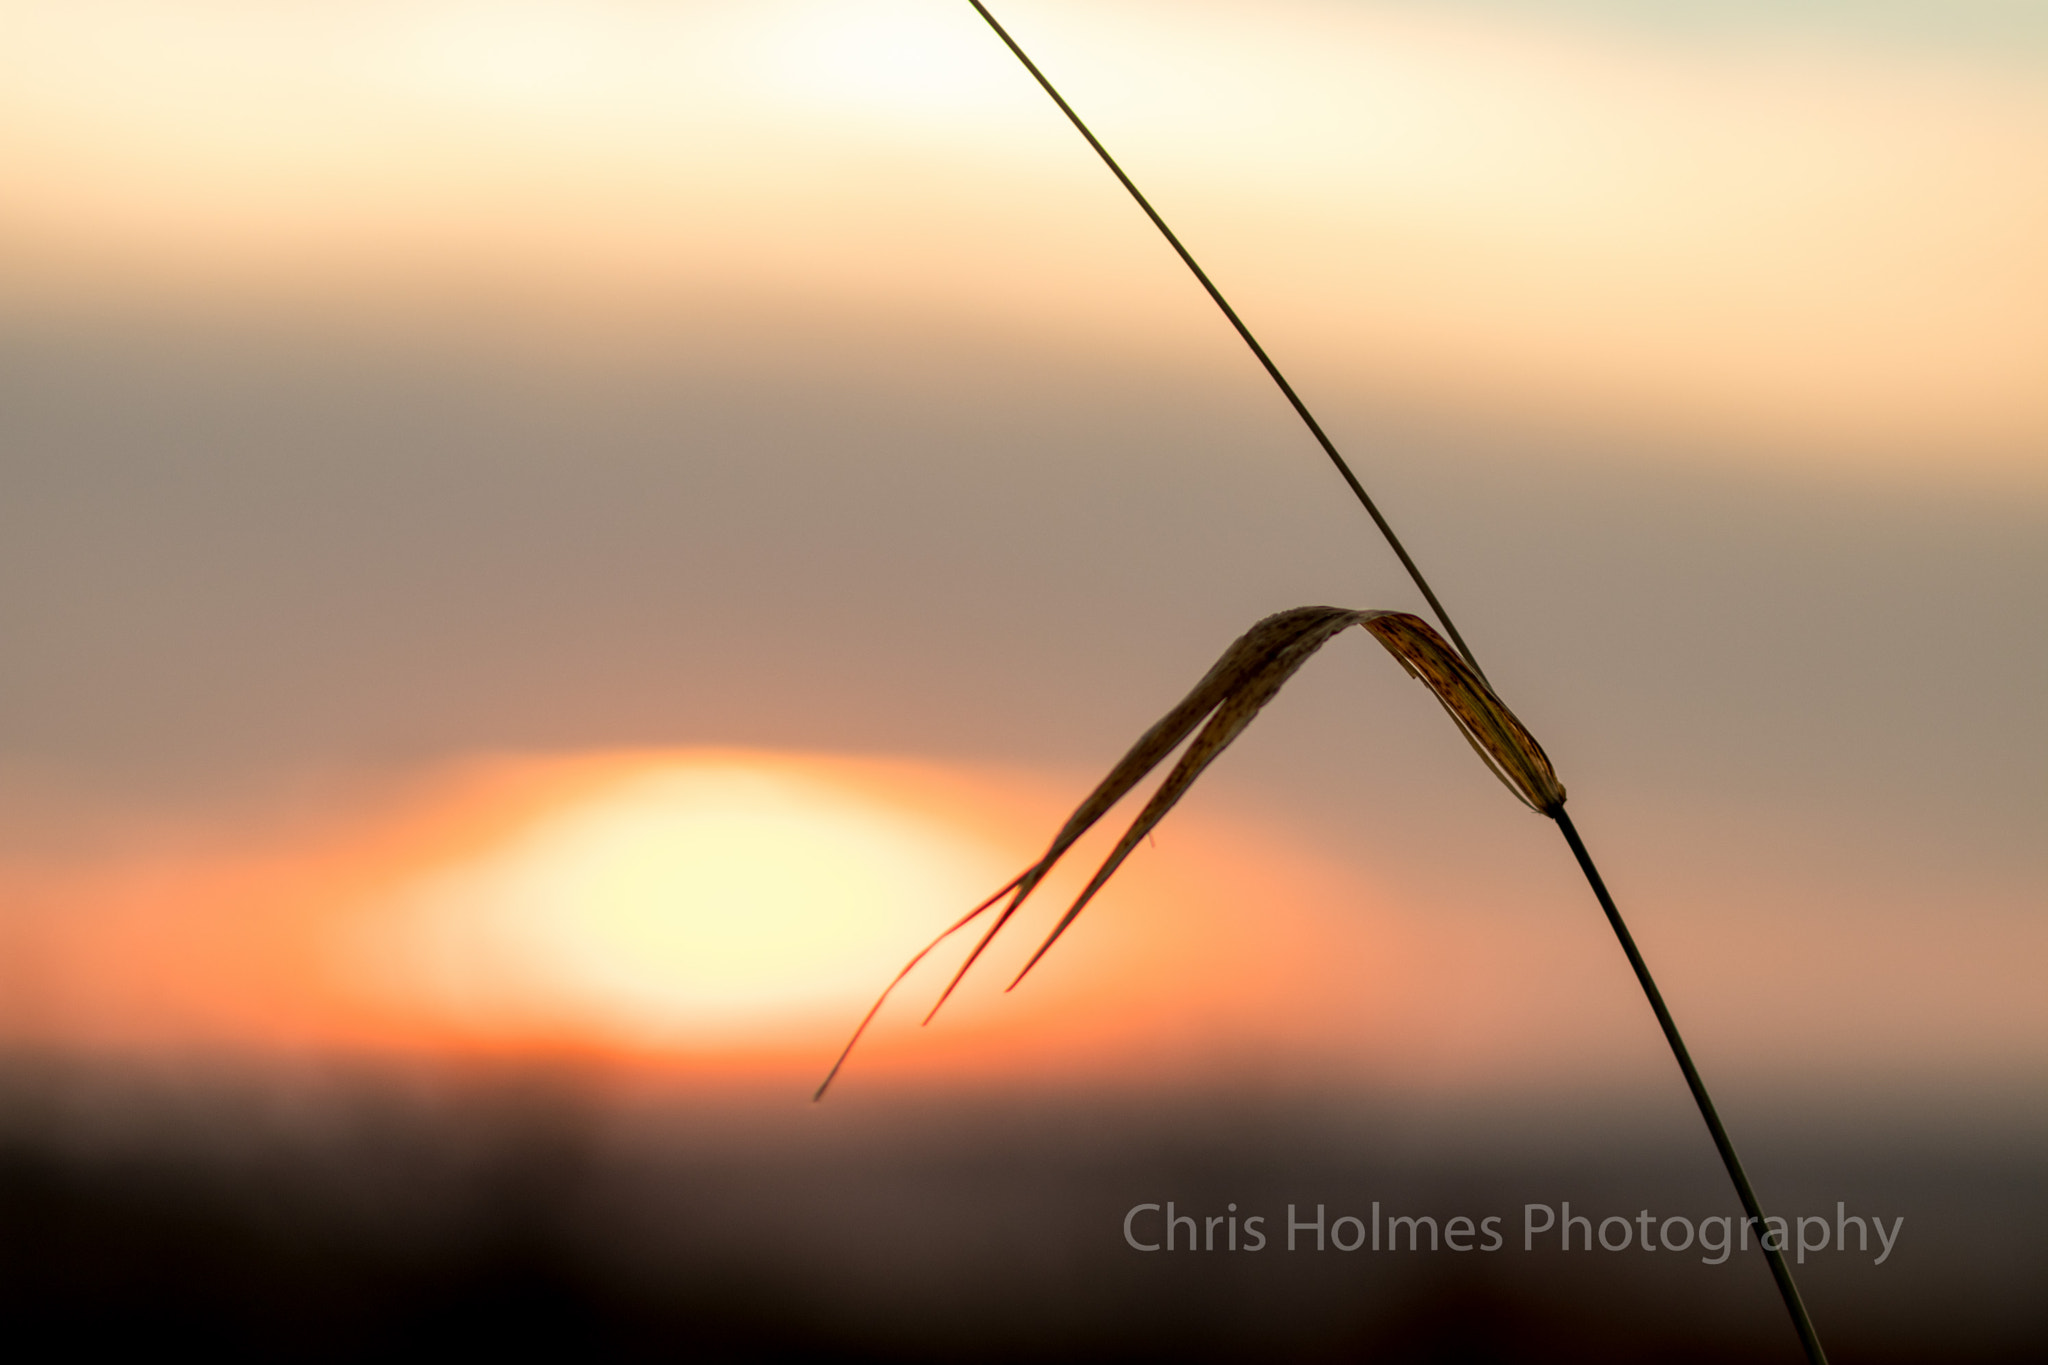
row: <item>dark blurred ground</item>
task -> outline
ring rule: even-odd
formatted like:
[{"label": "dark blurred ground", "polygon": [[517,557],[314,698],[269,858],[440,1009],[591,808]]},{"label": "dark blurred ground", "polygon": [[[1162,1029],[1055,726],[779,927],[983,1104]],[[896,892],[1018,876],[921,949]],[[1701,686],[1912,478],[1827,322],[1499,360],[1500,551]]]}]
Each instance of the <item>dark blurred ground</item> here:
[{"label": "dark blurred ground", "polygon": [[[629,1097],[556,1074],[435,1077],[372,1070],[319,1076],[94,1068],[17,1060],[7,1071],[0,1187],[5,1213],[4,1331],[34,1359],[177,1348],[225,1359],[344,1359],[477,1352],[630,1359],[1789,1360],[1798,1356],[1759,1255],[1706,1267],[1692,1254],[1522,1251],[1521,1206],[1565,1200],[1592,1214],[1709,1216],[1734,1207],[1705,1140],[1677,1115],[1443,1112],[1232,1093],[1147,1099],[856,1097],[834,1108],[645,1089]],[[2036,1143],[2013,1128],[1976,1140],[1848,1121],[1749,1134],[1750,1161],[1768,1205],[1793,1213],[1856,1211],[1906,1217],[1891,1258],[1817,1252],[1798,1273],[1836,1362],[2040,1360],[2048,1350],[2048,1257],[2040,1240],[2048,1194]],[[1364,1214],[1374,1199],[1392,1213],[1504,1215],[1505,1248],[1488,1253],[1284,1251],[1286,1204]],[[1132,1204],[1173,1200],[1181,1211],[1268,1215],[1263,1253],[1135,1253],[1118,1230]]]}]

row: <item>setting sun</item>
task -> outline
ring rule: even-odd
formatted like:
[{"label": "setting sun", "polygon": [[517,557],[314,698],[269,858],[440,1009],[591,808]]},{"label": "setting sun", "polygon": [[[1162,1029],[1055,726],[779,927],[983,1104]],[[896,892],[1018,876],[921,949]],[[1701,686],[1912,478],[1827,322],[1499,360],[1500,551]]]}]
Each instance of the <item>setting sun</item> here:
[{"label": "setting sun", "polygon": [[[36,987],[0,999],[0,1033],[62,1047],[344,1050],[451,1056],[561,1055],[756,1076],[807,1094],[878,991],[930,937],[1013,875],[1043,844],[1076,780],[1024,771],[801,753],[698,749],[469,760],[262,839],[142,836],[88,873],[11,870],[6,920]],[[1391,980],[1399,942],[1367,908],[1359,885],[1241,816],[1179,815],[1022,991],[1005,993],[1029,936],[997,944],[933,1029],[917,1025],[967,943],[921,967],[864,1041],[857,1077],[1155,1076],[1206,1050],[1380,1051],[1386,1016],[1413,987]],[[1080,864],[1057,873],[1022,927],[1042,929],[1084,876]]]},{"label": "setting sun", "polygon": [[424,876],[398,899],[400,976],[416,973],[420,989],[471,1022],[519,1020],[582,1024],[641,1041],[717,1042],[824,1015],[837,1025],[945,918],[978,899],[1000,861],[962,835],[820,776],[736,758],[650,765],[535,820],[481,856]]}]

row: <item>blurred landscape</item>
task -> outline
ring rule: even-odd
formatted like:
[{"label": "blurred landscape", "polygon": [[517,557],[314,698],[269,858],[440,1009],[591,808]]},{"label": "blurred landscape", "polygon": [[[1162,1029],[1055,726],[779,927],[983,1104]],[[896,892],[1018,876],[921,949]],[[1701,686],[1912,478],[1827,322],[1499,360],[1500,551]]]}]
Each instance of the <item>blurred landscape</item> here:
[{"label": "blurred landscape", "polygon": [[[1254,1090],[1160,1097],[902,1094],[835,1107],[648,1088],[606,1095],[587,1078],[528,1071],[455,1077],[341,1069],[289,1077],[57,1071],[16,1064],[9,1073],[3,1180],[11,1225],[6,1325],[72,1351],[185,1342],[231,1358],[328,1359],[482,1349],[567,1351],[607,1358],[1706,1360],[1795,1358],[1763,1265],[1753,1252],[1710,1267],[1689,1253],[1560,1252],[1553,1234],[1522,1250],[1524,1203],[1606,1216],[1733,1211],[1709,1146],[1677,1113],[1583,1099],[1568,1110],[1435,1113],[1359,1095],[1321,1101]],[[2039,1220],[2048,1213],[2038,1109],[1993,1139],[1951,1116],[1920,1124],[1893,1114],[1741,1115],[1770,1208],[1903,1216],[1890,1257],[1814,1251],[1799,1272],[1815,1318],[1838,1360],[2032,1360],[2043,1338]],[[1287,1204],[1366,1214],[1373,1199],[1397,1213],[1503,1215],[1501,1251],[1322,1251],[1283,1249]],[[1133,1253],[1119,1231],[1131,1205],[1171,1199],[1182,1213],[1266,1212],[1269,1241],[1261,1252]]]}]

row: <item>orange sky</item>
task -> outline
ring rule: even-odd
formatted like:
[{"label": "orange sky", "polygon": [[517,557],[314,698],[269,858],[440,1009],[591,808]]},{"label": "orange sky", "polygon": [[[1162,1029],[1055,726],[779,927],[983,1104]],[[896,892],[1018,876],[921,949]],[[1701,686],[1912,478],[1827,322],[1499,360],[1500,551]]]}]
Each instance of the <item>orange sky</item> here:
[{"label": "orange sky", "polygon": [[[129,832],[84,865],[16,865],[4,874],[11,981],[0,1023],[8,1043],[89,1055],[577,1059],[677,1076],[747,1078],[795,1093],[817,1080],[871,997],[918,945],[1030,859],[1084,786],[1077,777],[883,760],[718,749],[465,762],[290,829]],[[1320,1087],[1350,1080],[1429,1090],[1609,1084],[1663,1069],[1640,1000],[1579,888],[1547,862],[1515,870],[1525,889],[1507,905],[1394,904],[1368,873],[1232,810],[1198,801],[1173,817],[1021,988],[1001,991],[1103,847],[1091,839],[928,1029],[915,1027],[966,945],[945,950],[907,982],[859,1051],[842,1085],[1169,1084],[1201,1075]],[[1640,929],[1705,1056],[1762,1077],[1784,1064],[1783,1029],[1797,1030],[1799,1066],[1827,1065],[1838,1078],[2036,1065],[2043,1029],[2025,984],[2042,926],[2021,916],[1996,937],[1929,933],[1865,901],[1854,912],[1885,932],[1844,949],[1838,916],[1802,925],[1778,908],[1812,889],[1778,885],[1749,907],[1656,905]],[[2012,966],[2004,975],[1963,966],[1989,950]]]},{"label": "orange sky", "polygon": [[[2030,67],[1767,32],[1706,42],[1504,12],[1302,3],[1253,7],[1031,2],[1009,18],[1301,375],[1332,395],[1640,433],[1670,431],[2031,476],[2048,424],[2048,96]],[[1180,369],[1227,343],[1161,247],[963,4],[631,4],[185,5],[86,0],[12,7],[0,68],[0,290],[32,311],[283,308],[306,325],[364,314],[485,336],[593,329],[616,340],[667,317],[732,325],[778,312],[931,318]]]},{"label": "orange sky", "polygon": [[[623,1057],[685,1068],[821,1071],[873,995],[925,939],[1008,877],[1048,835],[1061,794],[1048,779],[895,762],[710,750],[459,764],[374,807],[255,842],[230,830],[145,839],[83,868],[12,872],[8,929],[21,987],[8,993],[7,1032],[18,1042],[131,1051],[519,1053]],[[1195,1050],[1352,1052],[1393,1000],[1394,959],[1409,955],[1355,882],[1269,836],[1197,816],[1164,839],[1187,857],[1141,859],[1101,913],[1026,990],[1000,992],[1076,875],[1062,879],[924,1036],[911,1028],[944,980],[934,968],[915,977],[862,1051],[858,1072],[1122,1074],[1141,1062],[1178,1070]]]}]

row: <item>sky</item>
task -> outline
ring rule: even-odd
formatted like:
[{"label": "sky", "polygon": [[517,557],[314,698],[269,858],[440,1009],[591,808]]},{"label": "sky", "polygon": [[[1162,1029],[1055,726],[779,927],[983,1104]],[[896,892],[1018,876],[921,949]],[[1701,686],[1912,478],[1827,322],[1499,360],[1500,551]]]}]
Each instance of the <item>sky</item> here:
[{"label": "sky", "polygon": [[[2048,131],[2031,10],[1985,8],[1982,22],[1805,6],[1772,18],[1678,6],[1175,6],[1132,6],[1035,6],[1014,17],[1023,38],[1061,54],[1061,81],[1321,387],[1356,399],[1590,425],[1875,454],[1949,447],[1949,458],[2023,471],[2044,433],[2040,146]],[[920,4],[531,5],[12,6],[7,289],[32,308],[187,306],[496,333],[507,309],[539,331],[576,324],[608,336],[679,315],[909,330],[941,320],[1073,351],[1073,333],[1150,368],[1182,366],[1227,346],[1160,253],[967,9]],[[1923,49],[1903,39],[1929,27],[1954,38]]]},{"label": "sky", "polygon": [[[0,867],[14,975],[0,1023],[12,1047],[94,1052],[560,1056],[807,1088],[897,962],[1037,855],[1068,807],[1253,619],[1304,602],[1421,610],[1412,588],[1236,339],[1103,169],[965,6],[922,3],[278,4],[0,4],[0,520]],[[2048,13],[2037,4],[1017,3],[997,11],[1177,227],[1350,454],[1518,713],[1539,737],[1705,1064],[1758,1097],[2034,1094],[2047,1064],[2040,698],[2048,681]],[[943,971],[913,977],[848,1084],[1171,1084],[1257,1073],[1461,1097],[1666,1087],[1670,1061],[1558,840],[1489,781],[1428,699],[1360,637],[1316,660],[1022,988],[999,973],[920,1033]]]}]

